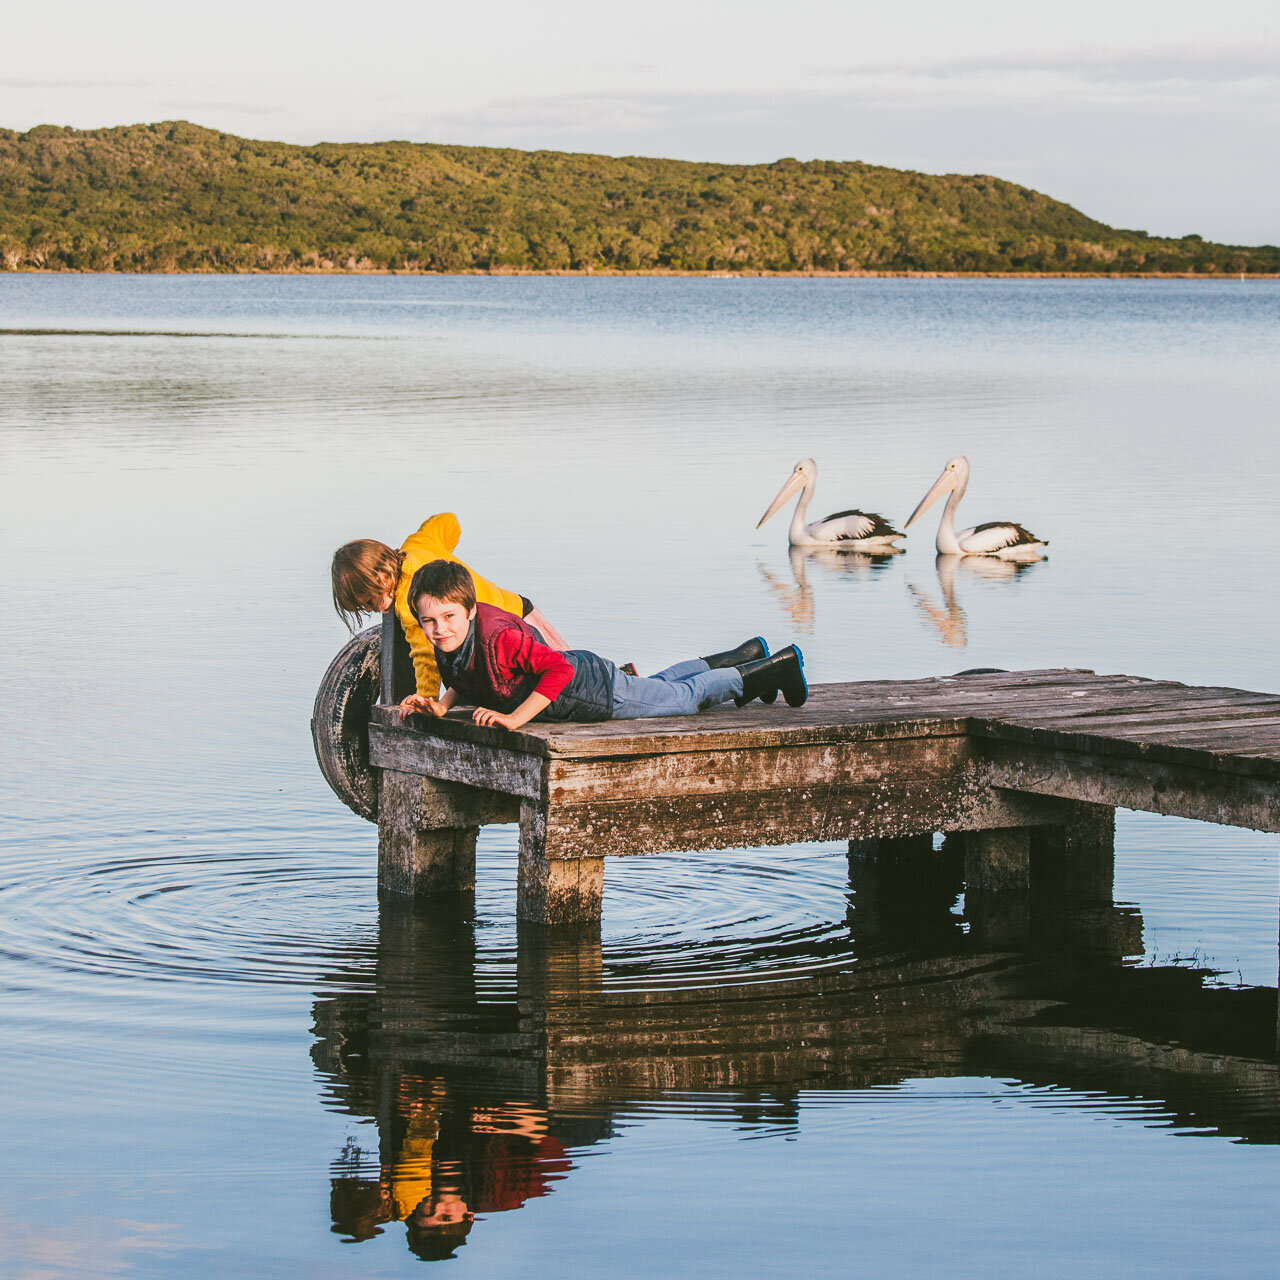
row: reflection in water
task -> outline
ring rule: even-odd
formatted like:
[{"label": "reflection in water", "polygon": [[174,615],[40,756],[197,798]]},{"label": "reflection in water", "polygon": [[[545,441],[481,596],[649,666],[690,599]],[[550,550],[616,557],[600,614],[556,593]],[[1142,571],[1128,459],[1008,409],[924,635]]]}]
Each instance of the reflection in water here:
[{"label": "reflection in water", "polygon": [[492,1000],[478,987],[474,922],[469,897],[464,905],[383,903],[373,973],[364,968],[333,977],[348,993],[316,1001],[314,1062],[330,1082],[329,1101],[346,1112],[375,1120],[379,1136],[376,1157],[350,1141],[332,1167],[331,1198],[332,1228],[354,1242],[371,1239],[392,1222],[404,1222],[409,1249],[424,1259],[448,1258],[465,1242],[477,1217],[519,1208],[528,1200],[544,1195],[571,1168],[568,1147],[586,1145],[609,1133],[607,1121],[551,1112],[540,1079],[536,1017],[525,1016],[520,1001]]},{"label": "reflection in water", "polygon": [[952,649],[964,649],[968,642],[968,626],[966,613],[956,597],[955,582],[957,571],[974,577],[998,581],[1015,579],[1043,560],[1020,561],[984,556],[940,555],[936,556],[936,568],[942,596],[942,607],[938,606],[928,594],[914,583],[907,582],[908,591],[927,624],[937,632],[943,644]]},{"label": "reflection in water", "polygon": [[804,1128],[806,1094],[892,1088],[914,1079],[981,1076],[1052,1089],[1063,1106],[1111,1107],[1114,1115],[1265,1142],[1280,1142],[1280,1091],[1275,1060],[1275,991],[1213,987],[1204,969],[1136,966],[1126,960],[1141,951],[1141,920],[1133,909],[1108,900],[1109,862],[1068,883],[1049,866],[1022,900],[983,901],[971,893],[959,915],[964,837],[951,837],[937,853],[928,840],[880,866],[873,855],[851,858],[845,958],[833,964],[830,945],[817,946],[810,965],[757,983],[711,963],[699,987],[641,989],[602,953],[599,934],[521,927],[512,987],[509,965],[498,987],[477,942],[471,903],[383,904],[374,954],[330,975],[314,1007],[314,1061],[326,1084],[326,1104],[377,1124],[376,1154],[351,1139],[331,1169],[332,1230],[359,1242],[403,1221],[408,1248],[424,1259],[450,1257],[487,1216],[520,1208],[573,1172],[577,1151],[620,1134],[637,1108],[774,1131]]},{"label": "reflection in water", "polygon": [[808,580],[807,565],[812,564],[838,575],[864,576],[883,571],[895,556],[903,554],[904,548],[890,546],[874,553],[823,547],[807,547],[793,546],[788,549],[793,584],[789,584],[762,562],[756,562],[759,572],[766,585],[778,598],[794,629],[804,635],[813,635],[816,618],[813,590]]}]

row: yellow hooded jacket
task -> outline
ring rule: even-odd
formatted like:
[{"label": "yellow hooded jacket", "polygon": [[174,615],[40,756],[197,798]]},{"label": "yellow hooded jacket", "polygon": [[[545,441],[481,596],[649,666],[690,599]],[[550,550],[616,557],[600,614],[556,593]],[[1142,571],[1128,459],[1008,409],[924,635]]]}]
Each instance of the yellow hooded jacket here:
[{"label": "yellow hooded jacket", "polygon": [[[409,585],[416,570],[426,563],[441,559],[462,563],[453,553],[460,536],[460,524],[452,512],[432,515],[401,546],[405,556],[395,596],[395,608],[409,644],[415,671],[417,693],[432,698],[439,695],[440,681],[433,649],[411,609],[408,600]],[[523,602],[520,595],[501,588],[464,565],[472,574],[478,601],[499,607],[520,617],[523,613]]]}]

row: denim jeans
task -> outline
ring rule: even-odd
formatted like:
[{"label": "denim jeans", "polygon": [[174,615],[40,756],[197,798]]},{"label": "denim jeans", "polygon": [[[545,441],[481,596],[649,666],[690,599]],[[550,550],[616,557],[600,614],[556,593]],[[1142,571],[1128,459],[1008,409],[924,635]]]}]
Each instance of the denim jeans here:
[{"label": "denim jeans", "polygon": [[710,669],[702,659],[694,659],[672,666],[650,677],[631,676],[617,670],[613,678],[613,700],[612,719],[642,718],[691,714],[727,701],[741,694],[743,686],[741,673],[734,667]]}]

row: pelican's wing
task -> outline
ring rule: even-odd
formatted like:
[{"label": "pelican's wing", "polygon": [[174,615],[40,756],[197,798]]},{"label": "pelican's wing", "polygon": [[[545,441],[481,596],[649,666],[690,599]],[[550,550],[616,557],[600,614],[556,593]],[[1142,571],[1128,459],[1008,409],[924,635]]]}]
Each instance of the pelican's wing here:
[{"label": "pelican's wing", "polygon": [[823,541],[837,542],[841,541],[904,536],[896,530],[880,515],[854,509],[835,513],[809,526],[810,536]]},{"label": "pelican's wing", "polygon": [[1037,537],[1022,526],[1014,522],[988,522],[957,533],[957,539],[964,551],[969,553],[988,554],[1018,546],[1047,545],[1044,540]]}]

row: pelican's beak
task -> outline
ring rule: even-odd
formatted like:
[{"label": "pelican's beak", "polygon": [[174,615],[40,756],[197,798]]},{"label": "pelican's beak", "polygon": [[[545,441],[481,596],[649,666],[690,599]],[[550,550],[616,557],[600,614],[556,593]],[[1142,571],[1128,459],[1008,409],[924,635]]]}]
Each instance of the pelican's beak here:
[{"label": "pelican's beak", "polygon": [[800,471],[796,469],[784,484],[756,526],[757,530],[780,509],[788,498],[804,487],[806,476]]},{"label": "pelican's beak", "polygon": [[954,488],[955,480],[955,473],[948,468],[939,477],[917,506],[904,525],[904,530],[943,494]]}]

